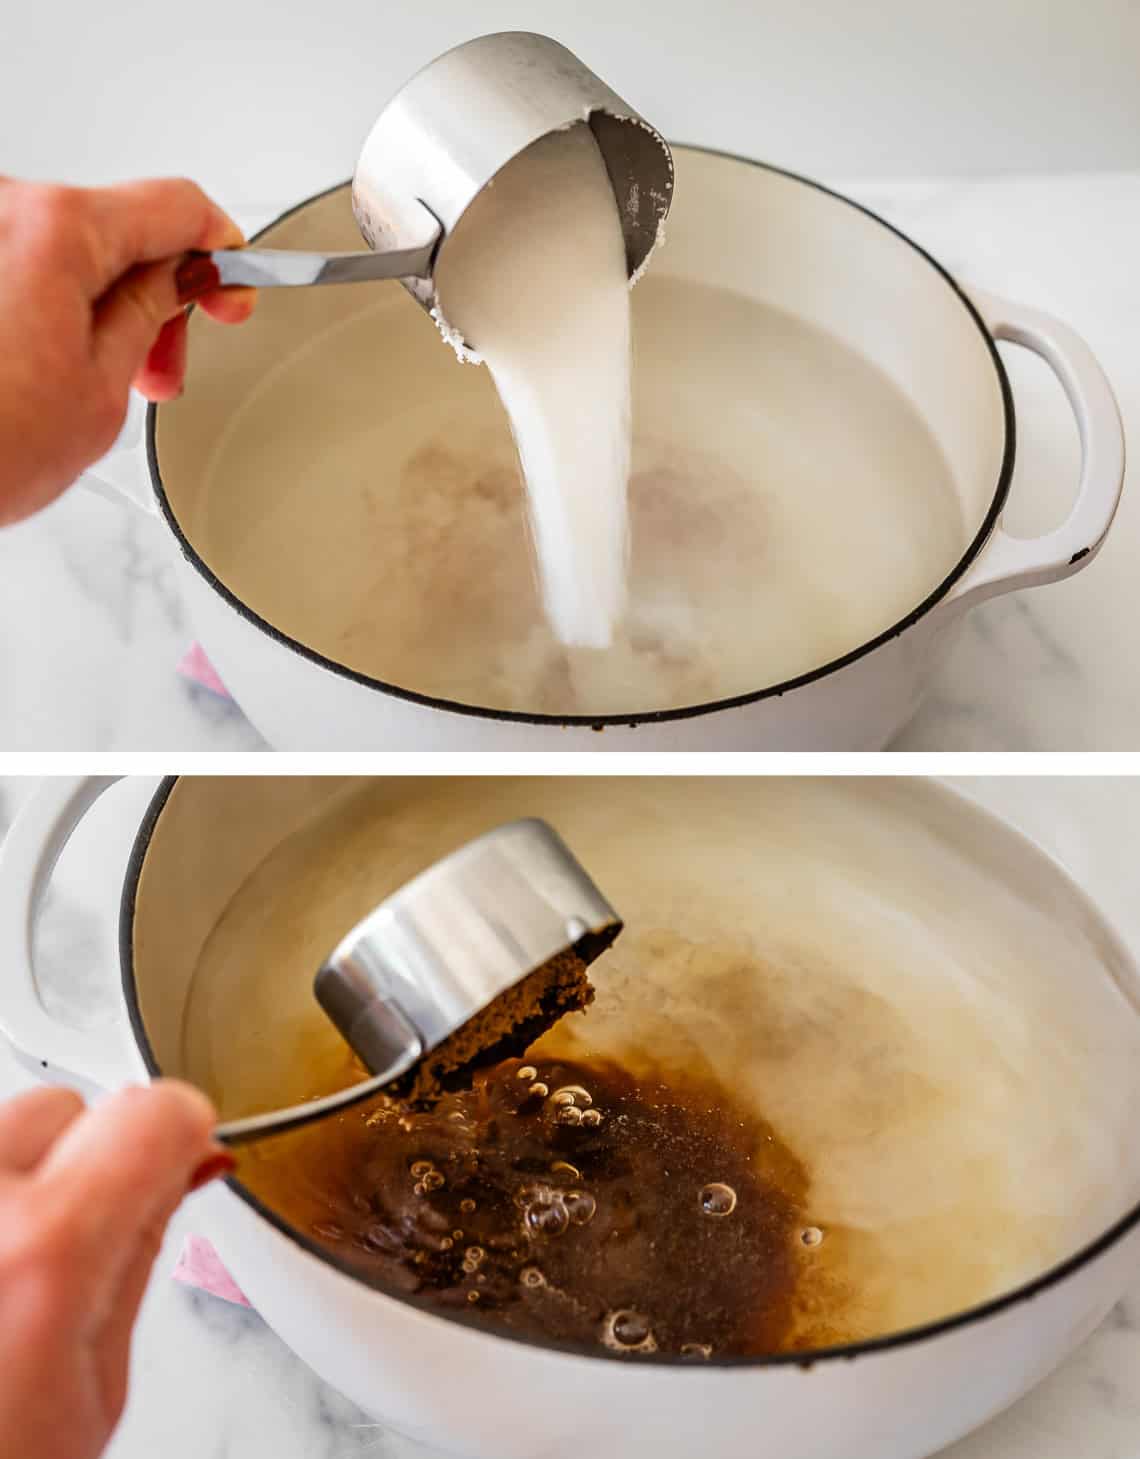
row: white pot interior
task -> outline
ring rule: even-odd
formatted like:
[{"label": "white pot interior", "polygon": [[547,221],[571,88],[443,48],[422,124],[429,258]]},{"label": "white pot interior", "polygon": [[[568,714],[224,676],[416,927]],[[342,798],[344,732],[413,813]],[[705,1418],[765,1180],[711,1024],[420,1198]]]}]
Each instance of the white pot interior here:
[{"label": "white pot interior", "polygon": [[[309,994],[312,972],[343,931],[403,880],[461,841],[510,816],[541,814],[559,829],[627,920],[626,932],[596,968],[597,1005],[543,1043],[534,1057],[615,1058],[635,1074],[653,1067],[700,1074],[765,1122],[805,1175],[803,1217],[827,1236],[803,1262],[787,1342],[853,1341],[946,1317],[1034,1279],[1105,1231],[1140,1201],[1140,1155],[1133,1134],[1140,1082],[1139,994],[1134,966],[1089,903],[1055,866],[1015,833],[935,786],[900,780],[585,779],[195,779],[178,781],[159,815],[141,867],[131,940],[139,1017],[158,1069],[201,1082],[229,1115],[345,1075],[343,1051]],[[310,1245],[320,1181],[320,1127],[247,1151],[238,1176]],[[353,1254],[328,1244],[329,1260],[353,1268]],[[365,1116],[359,1109],[341,1117],[341,1136]]]},{"label": "white pot interior", "polygon": [[[186,395],[157,412],[156,459],[169,507],[181,533],[219,582],[270,626],[333,662],[390,685],[462,704],[532,713],[606,715],[683,707],[766,689],[834,662],[905,620],[951,576],[988,525],[1004,476],[1006,433],[1000,371],[983,330],[948,280],[918,250],[870,216],[813,185],[743,161],[679,147],[675,201],[664,246],[635,290],[635,453],[632,485],[633,609],[613,651],[566,653],[543,624],[530,561],[524,498],[508,426],[485,369],[458,365],[426,316],[397,285],[264,291],[251,325],[226,332],[196,313]],[[344,188],[302,206],[264,234],[268,247],[347,249],[361,246]]]}]

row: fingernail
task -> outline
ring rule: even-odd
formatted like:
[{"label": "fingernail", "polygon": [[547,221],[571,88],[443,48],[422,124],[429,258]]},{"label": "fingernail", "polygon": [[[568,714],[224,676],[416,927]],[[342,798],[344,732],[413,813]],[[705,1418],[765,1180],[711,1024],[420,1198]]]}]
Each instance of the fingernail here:
[{"label": "fingernail", "polygon": [[206,293],[219,287],[220,277],[217,267],[207,254],[199,253],[188,255],[179,265],[175,274],[175,281],[178,299],[181,304],[186,304]]},{"label": "fingernail", "polygon": [[188,1189],[188,1194],[192,1194],[211,1182],[230,1173],[236,1168],[236,1159],[230,1152],[224,1152],[206,1159],[195,1171]]}]

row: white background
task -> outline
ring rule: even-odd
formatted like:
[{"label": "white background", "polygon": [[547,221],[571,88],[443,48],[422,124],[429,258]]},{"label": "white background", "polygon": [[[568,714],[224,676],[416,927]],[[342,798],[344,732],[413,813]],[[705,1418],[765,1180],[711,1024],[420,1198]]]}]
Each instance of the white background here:
[{"label": "white background", "polygon": [[381,104],[412,70],[473,33],[514,28],[547,31],[563,41],[673,138],[733,149],[829,178],[1131,168],[1140,163],[1140,6],[1127,0],[721,0],[585,0],[555,5],[549,0],[443,0],[412,6],[381,0],[182,0],[2,0],[0,32],[0,171],[89,182],[152,172],[185,171],[226,196],[250,202],[303,196],[350,173],[361,141]]}]

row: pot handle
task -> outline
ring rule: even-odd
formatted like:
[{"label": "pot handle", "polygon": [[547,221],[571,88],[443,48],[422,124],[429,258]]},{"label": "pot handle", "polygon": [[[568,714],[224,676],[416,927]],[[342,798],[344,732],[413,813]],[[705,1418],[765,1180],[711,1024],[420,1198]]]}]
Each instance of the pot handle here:
[{"label": "pot handle", "polygon": [[109,452],[79,477],[77,484],[118,505],[126,504],[150,516],[157,516],[157,508],[145,464],[141,459],[147,408],[145,399],[132,390],[129,396],[127,413],[119,435]]},{"label": "pot handle", "polygon": [[0,846],[0,967],[4,971],[0,991],[0,1029],[27,1065],[44,1080],[106,1089],[122,1082],[126,1064],[118,1027],[81,1030],[61,1022],[47,1012],[39,996],[33,970],[34,931],[40,907],[57,860],[83,816],[117,777],[55,777],[44,781],[21,808]]},{"label": "pot handle", "polygon": [[1126,445],[1119,410],[1108,380],[1087,345],[1076,333],[1051,316],[976,290],[969,291],[993,338],[1022,345],[1040,356],[1056,374],[1076,417],[1083,459],[1076,497],[1067,519],[1054,530],[1037,538],[1017,538],[1005,533],[1000,520],[974,568],[953,589],[947,601],[963,605],[982,601],[1001,593],[1063,579],[1085,568],[1098,552],[1115,515],[1123,484]]}]

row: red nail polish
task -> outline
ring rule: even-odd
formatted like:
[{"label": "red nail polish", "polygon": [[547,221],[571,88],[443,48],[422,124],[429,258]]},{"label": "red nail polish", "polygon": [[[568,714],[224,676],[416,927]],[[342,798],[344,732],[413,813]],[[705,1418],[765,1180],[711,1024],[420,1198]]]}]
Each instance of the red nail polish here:
[{"label": "red nail polish", "polygon": [[216,266],[207,253],[190,253],[179,265],[175,274],[175,281],[179,302],[186,304],[220,286],[220,276]]},{"label": "red nail polish", "polygon": [[203,1162],[194,1173],[187,1194],[194,1193],[212,1181],[230,1173],[236,1168],[236,1159],[232,1154],[225,1152],[212,1157]]}]

